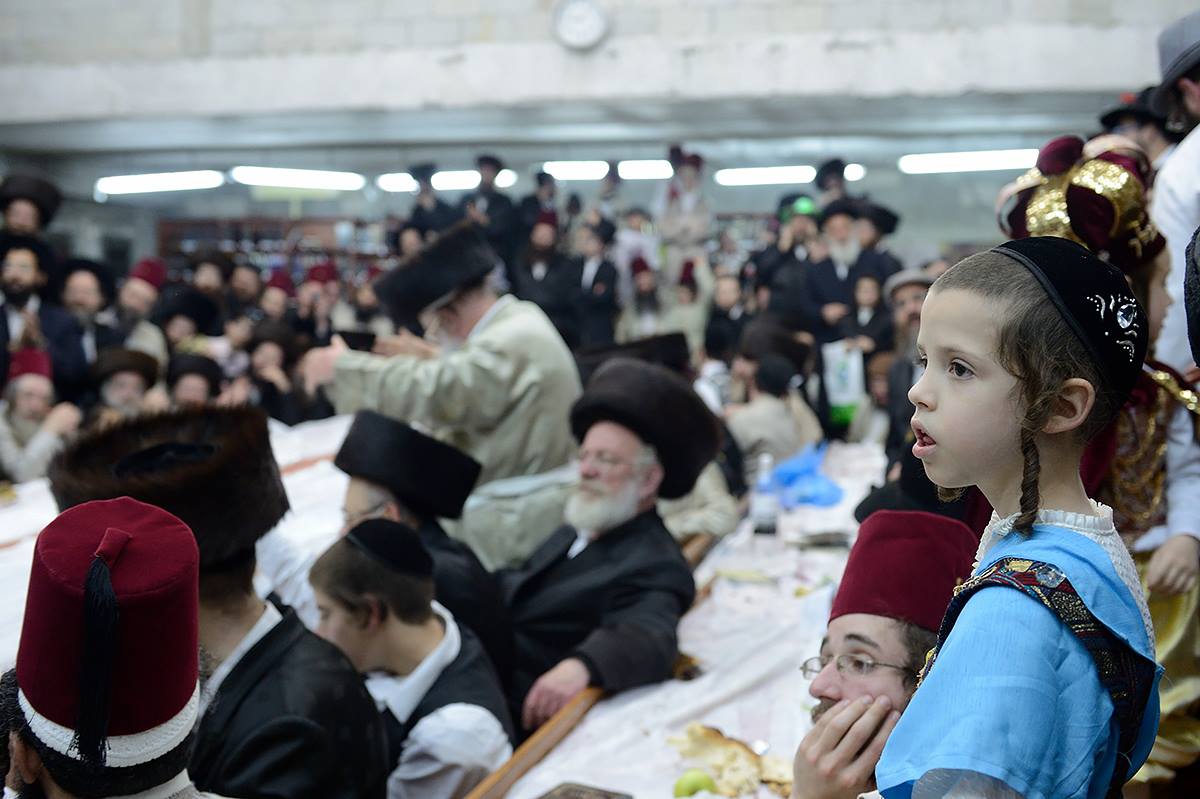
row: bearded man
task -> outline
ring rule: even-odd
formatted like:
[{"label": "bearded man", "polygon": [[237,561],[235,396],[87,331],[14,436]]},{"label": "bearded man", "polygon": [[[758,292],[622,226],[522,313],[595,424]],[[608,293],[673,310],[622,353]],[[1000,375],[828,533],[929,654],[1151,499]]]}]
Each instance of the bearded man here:
[{"label": "bearded man", "polygon": [[857,200],[841,199],[829,204],[822,213],[820,227],[823,241],[828,251],[828,257],[817,261],[810,253],[813,262],[807,273],[804,314],[811,321],[813,333],[819,343],[828,343],[843,338],[839,324],[854,306],[854,290],[857,280],[864,276],[874,277],[881,282],[894,271],[880,253],[873,249],[864,249],[854,225],[863,215],[863,207]]},{"label": "bearded man", "polygon": [[614,358],[598,369],[569,415],[572,431],[581,444],[577,455],[579,480],[566,505],[566,524],[546,540],[520,569],[498,573],[514,630],[515,668],[512,683],[515,715],[529,731],[537,728],[589,685],[612,693],[669,678],[677,655],[677,623],[694,599],[695,589],[691,571],[656,509],[658,498],[677,499],[691,491],[701,470],[716,456],[720,435],[716,419],[684,379],[659,366],[626,358]]}]

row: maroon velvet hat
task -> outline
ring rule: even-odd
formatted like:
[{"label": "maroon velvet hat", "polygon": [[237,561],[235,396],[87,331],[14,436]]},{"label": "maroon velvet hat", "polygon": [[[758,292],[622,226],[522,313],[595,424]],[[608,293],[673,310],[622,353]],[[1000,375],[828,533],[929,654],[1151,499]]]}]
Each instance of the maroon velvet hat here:
[{"label": "maroon velvet hat", "polygon": [[953,589],[970,575],[979,540],[963,522],[939,515],[920,511],[880,511],[870,515],[862,524],[851,552],[830,615],[830,621],[847,614],[862,613],[906,621],[931,632],[937,632],[953,594]]},{"label": "maroon velvet hat", "polygon": [[198,706],[198,552],[195,538],[182,520],[159,508],[124,497],[85,503],[63,512],[42,531],[36,542],[16,666],[20,707],[32,733],[46,746],[71,759],[118,769],[158,759],[182,745],[193,728]]},{"label": "maroon velvet hat", "polygon": [[322,284],[333,283],[339,281],[339,273],[336,265],[331,261],[324,261],[313,266],[308,269],[305,275],[304,282],[314,282]]},{"label": "maroon velvet hat", "polygon": [[296,291],[294,283],[290,275],[286,269],[281,268],[274,270],[265,285],[265,288],[277,288],[285,292],[288,297],[295,297]]},{"label": "maroon velvet hat", "polygon": [[138,261],[128,273],[128,279],[137,278],[147,283],[157,290],[161,290],[167,279],[167,270],[165,262],[161,259],[156,257],[147,257]]},{"label": "maroon velvet hat", "polygon": [[35,374],[43,376],[49,379],[53,379],[53,365],[49,353],[44,350],[29,348],[22,348],[12,353],[10,357],[10,365],[8,379],[13,380],[26,374]]}]

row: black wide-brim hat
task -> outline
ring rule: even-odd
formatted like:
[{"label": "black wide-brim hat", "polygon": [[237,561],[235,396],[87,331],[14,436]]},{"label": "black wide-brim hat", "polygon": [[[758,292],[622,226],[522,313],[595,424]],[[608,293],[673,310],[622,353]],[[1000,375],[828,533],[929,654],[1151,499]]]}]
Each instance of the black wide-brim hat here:
[{"label": "black wide-brim hat", "polygon": [[1149,324],[1144,310],[1133,294],[1121,270],[1077,243],[1058,237],[1045,236],[1026,238],[1003,243],[992,250],[1019,261],[1036,278],[1069,327],[1086,349],[1120,400],[1118,405],[1124,403],[1141,373],[1149,342]]},{"label": "black wide-brim hat", "polygon": [[121,372],[133,372],[142,377],[147,388],[151,387],[157,382],[159,369],[158,361],[149,354],[139,351],[127,349],[107,349],[101,351],[91,369],[92,380],[98,386],[110,377]]},{"label": "black wide-brim hat", "polygon": [[677,499],[691,492],[700,473],[716,456],[720,448],[721,434],[717,419],[685,379],[661,366],[621,356],[610,360],[595,372],[582,395],[571,408],[570,421],[574,437],[581,442],[596,422],[610,421],[627,428],[655,450],[665,473],[658,493],[664,499]]},{"label": "black wide-brim hat", "polygon": [[478,226],[467,219],[447,229],[434,241],[379,278],[374,285],[375,294],[397,324],[406,326],[417,320],[422,311],[438,302],[450,299],[455,292],[486,277],[501,262],[487,242]]},{"label": "black wide-brim hat", "polygon": [[616,357],[627,357],[664,366],[677,374],[686,375],[690,368],[690,352],[686,337],[683,333],[677,332],[653,336],[626,343],[603,346],[583,350],[576,354],[576,361],[582,384],[586,385],[594,373],[606,362]]},{"label": "black wide-brim hat", "polygon": [[41,228],[48,226],[60,207],[62,199],[61,193],[55,185],[43,179],[27,175],[8,175],[0,184],[0,209],[6,209],[11,202],[18,199],[26,199],[39,209]]},{"label": "black wide-brim hat", "polygon": [[206,295],[191,287],[181,287],[163,296],[153,317],[163,326],[175,316],[182,316],[191,320],[195,325],[199,334],[203,334],[211,328],[219,313],[217,305]]},{"label": "black wide-brim hat", "polygon": [[68,259],[61,267],[64,281],[64,288],[67,279],[76,272],[83,271],[91,273],[96,279],[99,285],[106,307],[112,303],[116,295],[116,281],[111,269],[103,264],[92,260],[79,258]]},{"label": "black wide-brim hat", "polygon": [[898,227],[901,220],[900,216],[890,208],[870,202],[864,202],[861,207],[861,218],[868,220],[872,223],[882,236],[886,236],[894,234]]},{"label": "black wide-brim hat", "polygon": [[197,375],[201,377],[208,383],[210,398],[219,395],[224,378],[224,374],[219,364],[211,358],[201,355],[184,353],[173,356],[168,363],[167,374],[167,385],[173,389],[180,379],[187,375]]},{"label": "black wide-brim hat", "polygon": [[1110,130],[1116,126],[1122,117],[1131,116],[1141,122],[1157,122],[1161,124],[1165,124],[1165,116],[1157,112],[1153,107],[1151,101],[1156,87],[1152,86],[1142,90],[1128,101],[1107,110],[1099,118],[1099,122],[1106,130]]},{"label": "black wide-brim hat", "polygon": [[824,228],[829,219],[838,215],[845,215],[857,220],[863,216],[863,207],[861,203],[855,200],[847,198],[840,198],[829,203],[821,212],[819,223],[820,227]]},{"label": "black wide-brim hat", "polygon": [[421,518],[460,518],[466,500],[474,488],[482,468],[479,462],[454,447],[421,433],[405,423],[365,409],[357,413],[334,461],[335,466],[352,477],[357,477],[385,488],[403,505]]},{"label": "black wide-brim hat", "polygon": [[127,496],[161,508],[182,519],[195,534],[199,550],[201,570],[216,571],[251,554],[257,540],[272,529],[289,509],[289,503],[271,446],[265,414],[257,408],[199,407],[139,417],[81,436],[53,460],[47,472],[51,491],[61,511],[90,500]]},{"label": "black wide-brim hat", "polygon": [[844,172],[847,165],[843,159],[839,158],[835,158],[822,163],[817,169],[814,182],[821,191],[825,190],[830,179],[835,177],[840,178],[844,178]]}]

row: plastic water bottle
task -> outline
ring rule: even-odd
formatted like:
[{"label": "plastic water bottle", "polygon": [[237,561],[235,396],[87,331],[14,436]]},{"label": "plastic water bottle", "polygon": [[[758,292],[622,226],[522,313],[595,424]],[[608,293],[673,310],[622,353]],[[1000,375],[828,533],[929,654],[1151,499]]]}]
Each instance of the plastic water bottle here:
[{"label": "plastic water bottle", "polygon": [[761,453],[757,460],[756,479],[750,502],[749,514],[755,534],[774,535],[780,508],[780,502],[777,488],[774,479],[774,459],[770,453]]}]

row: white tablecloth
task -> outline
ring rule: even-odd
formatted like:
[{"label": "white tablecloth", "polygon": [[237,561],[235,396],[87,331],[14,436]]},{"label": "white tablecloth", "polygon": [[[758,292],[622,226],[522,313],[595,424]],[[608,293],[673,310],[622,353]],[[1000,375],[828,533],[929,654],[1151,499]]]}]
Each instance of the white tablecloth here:
[{"label": "white tablecloth", "polygon": [[[671,796],[675,780],[690,766],[667,741],[695,720],[751,744],[766,743],[769,753],[789,760],[811,723],[809,714],[814,704],[798,665],[818,653],[836,584],[845,565],[846,549],[799,549],[781,539],[798,540],[810,533],[842,532],[851,537],[857,528],[852,513],[872,482],[880,480],[885,463],[881,452],[864,446],[831,446],[825,470],[846,492],[839,505],[824,509],[802,508],[790,513],[780,522],[781,538],[754,536],[746,525],[720,545],[697,571],[698,586],[714,578],[712,595],[683,617],[679,634],[680,650],[700,661],[704,676],[689,682],[673,681],[632,691],[599,702],[561,744],[512,788],[509,799],[535,799],[563,782],[574,782],[647,798]],[[764,787],[759,795],[772,796]]]}]

